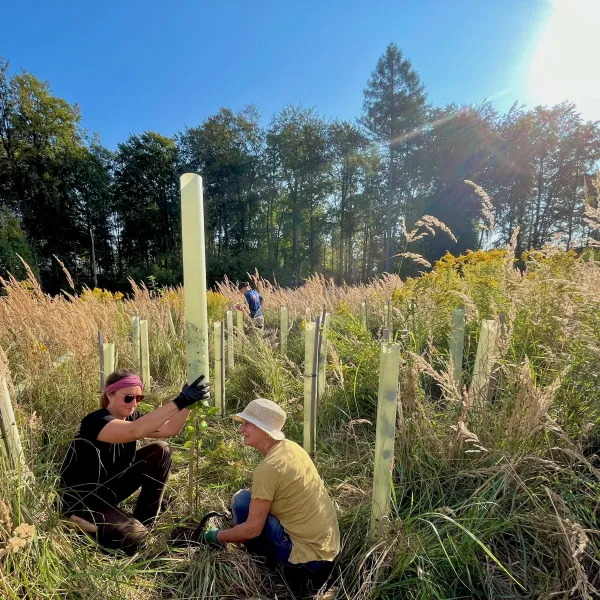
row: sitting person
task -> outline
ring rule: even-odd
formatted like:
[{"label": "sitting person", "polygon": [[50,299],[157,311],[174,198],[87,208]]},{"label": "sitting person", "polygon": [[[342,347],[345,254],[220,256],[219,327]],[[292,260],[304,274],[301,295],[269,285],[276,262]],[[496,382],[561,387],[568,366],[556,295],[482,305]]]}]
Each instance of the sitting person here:
[{"label": "sitting person", "polygon": [[258,450],[264,458],[254,471],[252,489],[238,491],[233,498],[231,510],[235,527],[219,530],[213,528],[203,533],[203,542],[210,544],[243,543],[248,551],[266,558],[271,565],[280,564],[288,581],[315,590],[319,589],[329,577],[334,561],[340,550],[340,533],[335,509],[314,464],[306,451],[297,444],[287,439],[281,430],[286,420],[286,413],[274,402],[262,398],[250,402],[244,411],[232,417],[241,422],[239,429],[245,444]]},{"label": "sitting person", "polygon": [[[99,544],[107,548],[120,549],[131,555],[139,549],[147,534],[146,526],[152,524],[159,511],[171,464],[171,448],[165,441],[152,442],[140,449],[136,449],[136,440],[147,438],[167,438],[178,434],[184,425],[192,405],[209,397],[208,384],[202,383],[203,375],[189,386],[185,385],[179,396],[172,401],[143,416],[136,410],[143,397],[143,383],[136,374],[128,370],[117,370],[107,377],[105,389],[101,396],[100,409],[85,416],[81,422],[80,427],[66,454],[61,470],[62,513],[88,532],[95,533]],[[133,516],[129,516],[117,506],[141,487]]]}]

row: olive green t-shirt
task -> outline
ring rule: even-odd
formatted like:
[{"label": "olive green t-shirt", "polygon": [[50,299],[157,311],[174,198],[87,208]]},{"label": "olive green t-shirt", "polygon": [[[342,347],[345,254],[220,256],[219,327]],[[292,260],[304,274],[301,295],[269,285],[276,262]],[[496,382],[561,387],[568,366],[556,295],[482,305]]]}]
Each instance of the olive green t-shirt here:
[{"label": "olive green t-shirt", "polygon": [[291,540],[293,547],[288,561],[294,565],[317,560],[332,561],[340,551],[340,533],[335,509],[315,466],[307,452],[297,444],[289,440],[285,439],[272,448],[255,470],[251,492],[252,498],[273,501],[269,512],[277,517]]}]

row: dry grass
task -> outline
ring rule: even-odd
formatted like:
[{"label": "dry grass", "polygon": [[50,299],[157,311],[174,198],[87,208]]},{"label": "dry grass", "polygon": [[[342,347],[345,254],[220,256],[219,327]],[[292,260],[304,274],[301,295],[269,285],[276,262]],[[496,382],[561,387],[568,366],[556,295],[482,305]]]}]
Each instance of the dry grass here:
[{"label": "dry grass", "polygon": [[[321,276],[312,277],[300,289],[284,289],[254,275],[253,284],[264,295],[268,336],[248,336],[234,370],[227,373],[227,401],[231,409],[257,395],[271,396],[289,409],[288,436],[301,439],[303,324],[307,308],[315,315],[325,305],[332,314],[327,390],[320,407],[317,464],[339,509],[344,542],[335,597],[348,599],[469,597],[475,589],[478,597],[549,598],[597,597],[600,549],[596,511],[600,488],[593,448],[600,420],[597,392],[600,356],[600,268],[591,255],[581,258],[552,247],[525,257],[526,271],[514,269],[514,242],[505,250],[441,260],[428,275],[405,281],[388,275],[367,285],[339,286]],[[57,466],[79,419],[98,404],[98,329],[117,346],[117,366],[132,366],[131,316],[138,314],[149,322],[153,384],[148,403],[161,402],[182,382],[185,366],[183,339],[183,296],[181,288],[153,290],[132,283],[131,295],[122,299],[97,289],[48,298],[34,281],[8,279],[0,302],[0,375],[10,378],[31,477],[13,472],[4,473],[0,483],[0,549],[11,548],[0,559],[0,594],[4,598],[129,598],[136,600],[167,598],[270,598],[287,593],[242,551],[210,554],[203,549],[176,553],[165,546],[168,530],[186,511],[187,452],[182,450],[183,438],[175,440],[175,469],[166,498],[168,509],[147,553],[131,559],[102,555],[61,523],[53,509]],[[404,350],[393,485],[392,532],[375,546],[367,538],[375,427],[379,341],[387,301],[393,306],[392,329]],[[198,510],[224,507],[235,490],[248,483],[255,456],[242,447],[230,423],[211,421],[198,454]],[[447,350],[452,311],[462,305],[466,310],[464,383],[469,388],[481,319],[506,314],[506,330],[497,350],[498,377],[477,421],[472,416],[472,398],[455,384]],[[236,286],[226,280],[208,300],[213,320],[242,300]],[[292,319],[288,356],[280,356],[276,332],[281,305],[289,306]],[[368,332],[360,324],[360,304],[366,300],[369,314]],[[437,225],[423,219],[421,234]],[[24,524],[35,526],[35,531],[18,529]]]}]

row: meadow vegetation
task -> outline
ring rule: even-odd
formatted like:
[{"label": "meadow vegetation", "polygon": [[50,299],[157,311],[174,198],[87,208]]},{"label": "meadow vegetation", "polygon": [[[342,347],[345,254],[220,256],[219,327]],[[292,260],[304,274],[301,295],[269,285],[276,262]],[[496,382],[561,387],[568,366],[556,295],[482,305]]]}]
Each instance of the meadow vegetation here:
[{"label": "meadow vegetation", "polygon": [[[600,542],[597,509],[600,499],[598,451],[600,352],[600,266],[591,250],[580,255],[551,247],[524,255],[517,269],[513,245],[505,249],[443,257],[430,272],[405,281],[390,275],[359,286],[340,286],[317,275],[295,290],[276,287],[256,275],[254,282],[265,298],[266,336],[249,333],[225,379],[228,414],[259,395],[277,401],[289,413],[286,435],[299,442],[302,438],[304,323],[307,306],[315,316],[325,304],[333,315],[328,340],[327,389],[319,405],[316,463],[337,505],[344,544],[336,569],[336,599],[521,598],[596,598],[600,589]],[[149,321],[152,387],[144,402],[153,406],[173,396],[184,379],[185,355],[182,288],[133,287],[127,296],[96,289],[71,294],[66,276],[62,295],[47,297],[32,277],[23,281],[6,279],[0,305],[0,370],[9,382],[24,447],[27,469],[12,470],[4,458],[0,483],[0,597],[8,599],[90,599],[281,598],[292,593],[241,550],[173,549],[167,545],[170,530],[188,514],[186,489],[189,431],[172,441],[176,451],[163,514],[146,550],[133,557],[105,554],[61,520],[54,507],[58,466],[81,417],[97,407],[99,392],[97,330],[117,346],[117,366],[132,366],[131,315],[138,314]],[[393,306],[393,334],[402,349],[390,532],[375,544],[368,539],[380,343],[384,306],[389,299]],[[258,455],[243,447],[231,420],[212,417],[199,436],[194,515],[227,506],[232,493],[248,483]],[[476,406],[468,392],[481,320],[502,314],[506,317],[489,398]],[[448,350],[452,311],[460,306],[467,312],[463,388],[454,384]],[[235,287],[225,280],[209,296],[209,320],[219,319],[241,299]],[[292,320],[287,357],[279,353],[277,332],[280,305],[288,305]],[[368,332],[360,324],[360,303],[367,300]]]}]

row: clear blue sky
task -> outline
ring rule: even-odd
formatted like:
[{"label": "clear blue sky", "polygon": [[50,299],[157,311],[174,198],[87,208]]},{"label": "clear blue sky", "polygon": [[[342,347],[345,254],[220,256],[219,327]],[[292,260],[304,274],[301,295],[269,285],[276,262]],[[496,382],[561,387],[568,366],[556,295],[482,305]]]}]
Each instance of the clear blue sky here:
[{"label": "clear blue sky", "polygon": [[80,105],[85,126],[91,131],[98,131],[104,144],[113,149],[130,134],[150,129],[169,135],[199,123],[224,105],[236,110],[251,102],[257,106],[266,124],[274,113],[290,102],[314,107],[327,117],[356,118],[362,109],[362,91],[373,68],[389,42],[394,41],[419,71],[432,103],[475,103],[502,93],[494,102],[504,112],[515,100],[532,103],[527,81],[532,55],[554,9],[553,0],[302,0],[201,2],[197,0],[99,0],[5,2],[0,54],[11,61],[11,71],[25,69],[50,82],[54,93]]}]

